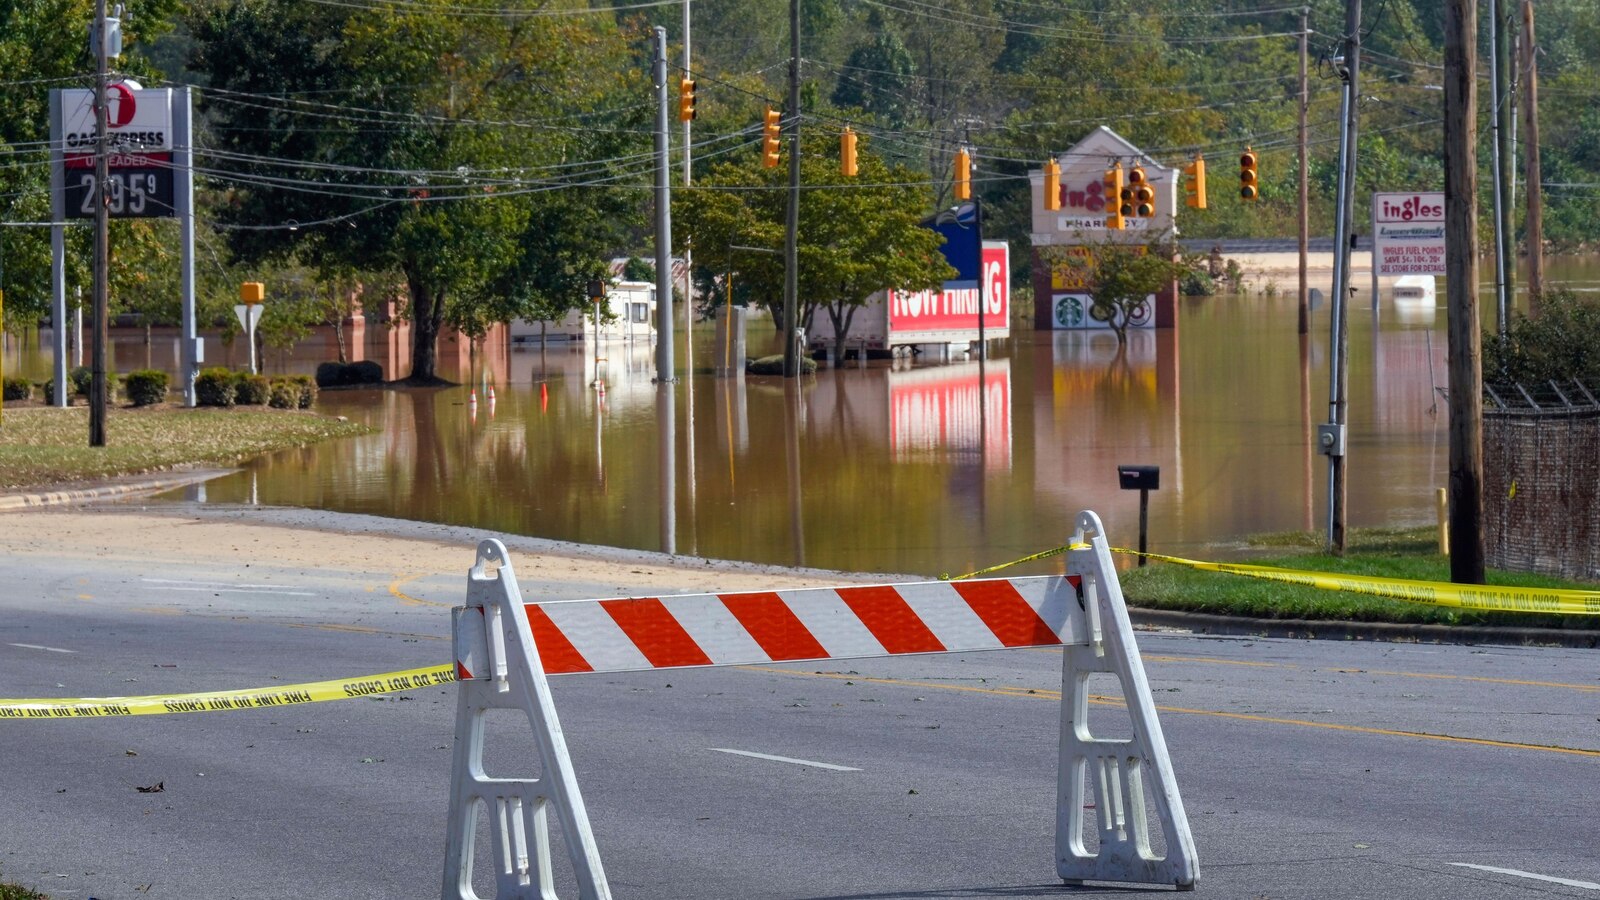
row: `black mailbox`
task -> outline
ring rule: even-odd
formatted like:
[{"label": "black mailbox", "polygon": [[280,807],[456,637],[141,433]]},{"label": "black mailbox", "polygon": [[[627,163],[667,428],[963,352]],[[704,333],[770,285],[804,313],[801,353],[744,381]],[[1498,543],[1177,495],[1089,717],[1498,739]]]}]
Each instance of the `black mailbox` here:
[{"label": "black mailbox", "polygon": [[1159,490],[1159,467],[1152,465],[1118,465],[1120,488],[1126,490]]}]

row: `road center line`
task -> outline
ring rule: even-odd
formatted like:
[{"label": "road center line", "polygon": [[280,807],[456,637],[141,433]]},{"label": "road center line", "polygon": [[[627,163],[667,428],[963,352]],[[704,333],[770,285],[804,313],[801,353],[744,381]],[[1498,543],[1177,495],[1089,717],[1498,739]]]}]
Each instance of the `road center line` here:
[{"label": "road center line", "polygon": [[25,649],[29,649],[66,654],[75,654],[77,651],[46,646],[20,643],[11,643],[10,646]]},{"label": "road center line", "polygon": [[141,582],[149,584],[180,585],[186,585],[202,587],[270,588],[276,588],[280,586],[275,584],[260,584],[214,581],[145,578],[141,578]]},{"label": "road center line", "polygon": [[[1157,705],[1156,710],[1165,713],[1195,715],[1291,726],[1502,748],[1556,753],[1600,758],[1600,750],[1515,742],[1326,722],[1322,722],[1213,710]],[[1062,695],[1058,689],[1030,689],[1018,687],[981,687],[873,677],[834,672],[810,672],[772,667],[750,665],[737,667],[746,671],[762,672],[795,677],[816,677],[937,690],[968,692],[1059,701]],[[1121,698],[1090,694],[1088,702],[1101,705],[1124,705]]]},{"label": "road center line", "polygon": [[161,588],[164,590],[196,592],[262,594],[271,595],[309,596],[317,596],[314,592],[293,591],[269,589],[215,587],[191,587],[174,586]]},{"label": "road center line", "polygon": [[1525,878],[1567,886],[1592,890],[1600,890],[1600,884],[1590,882],[1550,876],[1513,869],[1467,863],[1454,862],[1449,865],[1517,877]]},{"label": "road center line", "polygon": [[713,751],[765,760],[818,768],[835,771],[862,771],[861,769],[833,764],[766,754],[755,752],[723,748],[707,748]]},{"label": "road center line", "polygon": [[412,596],[404,592],[401,588],[410,582],[424,577],[429,573],[417,573],[413,574],[400,574],[388,587],[388,592],[403,604],[411,606],[419,606],[423,605],[441,607],[450,607],[454,604],[435,601]]}]

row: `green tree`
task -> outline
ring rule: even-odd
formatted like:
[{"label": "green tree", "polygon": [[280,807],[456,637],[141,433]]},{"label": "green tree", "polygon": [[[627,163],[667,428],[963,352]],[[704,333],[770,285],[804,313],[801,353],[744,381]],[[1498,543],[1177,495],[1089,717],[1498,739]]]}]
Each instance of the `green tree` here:
[{"label": "green tree", "polygon": [[[0,95],[0,222],[47,222],[51,217],[49,189],[48,104],[49,90],[89,87],[94,66],[87,49],[86,29],[94,14],[93,0],[0,0]],[[51,290],[49,228],[0,226],[0,255],[3,259],[7,322],[33,324],[49,312]],[[151,38],[169,29],[168,21],[177,4],[173,0],[141,0],[138,16],[124,21],[125,52],[116,69],[140,77],[154,72],[141,53]],[[87,242],[81,229],[69,229],[68,279],[79,284],[87,282]],[[141,248],[117,247],[125,260],[134,265]]]},{"label": "green tree", "polygon": [[[917,176],[903,167],[889,167],[863,143],[858,148],[858,176],[842,176],[836,157],[816,153],[803,158],[798,257],[799,323],[806,328],[821,309],[834,327],[836,351],[842,354],[842,342],[852,318],[872,294],[883,289],[921,290],[934,288],[955,274],[938,251],[942,237],[918,224],[927,209],[925,190],[914,185]],[[687,192],[675,213],[696,237],[696,262],[716,274],[731,273],[758,297],[777,323],[782,321],[783,267],[781,254],[760,251],[782,247],[786,210],[786,170],[763,168],[756,158],[716,165],[708,178]]]},{"label": "green tree", "polygon": [[1166,244],[1133,245],[1104,241],[1088,245],[1087,252],[1060,256],[1060,262],[1083,269],[1092,303],[1089,314],[1095,319],[1107,323],[1117,336],[1120,345],[1126,345],[1126,333],[1133,316],[1147,302],[1150,295],[1172,289],[1174,282],[1191,273],[1190,265],[1179,259],[1174,248]]},{"label": "green tree", "polygon": [[[464,14],[462,5],[428,0],[399,7],[324,6],[273,0],[237,0],[201,10],[194,23],[194,64],[208,72],[214,87],[208,109],[230,154],[231,220],[269,226],[268,230],[234,231],[232,245],[246,259],[283,258],[292,253],[316,268],[358,267],[396,270],[406,285],[413,382],[434,382],[437,335],[447,321],[472,334],[562,287],[525,281],[572,267],[529,258],[529,243],[539,244],[544,257],[568,251],[564,230],[539,227],[557,207],[578,201],[559,187],[609,175],[606,164],[575,165],[589,148],[584,133],[627,134],[626,123],[594,118],[628,80],[619,69],[629,52],[605,17],[497,14],[498,4],[478,3],[486,14]],[[593,245],[583,245],[579,255],[593,259]]]}]

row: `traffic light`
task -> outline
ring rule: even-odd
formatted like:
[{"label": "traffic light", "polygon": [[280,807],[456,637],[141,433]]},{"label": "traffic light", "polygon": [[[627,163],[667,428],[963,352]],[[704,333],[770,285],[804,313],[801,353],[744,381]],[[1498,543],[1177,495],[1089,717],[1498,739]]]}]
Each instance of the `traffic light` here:
[{"label": "traffic light", "polygon": [[840,137],[840,160],[841,174],[848,177],[855,177],[858,171],[856,150],[857,136],[848,125]]},{"label": "traffic light", "polygon": [[954,195],[957,200],[966,201],[971,199],[971,156],[965,147],[957,149],[954,159],[953,171]]},{"label": "traffic light", "polygon": [[[1153,217],[1155,212],[1154,201],[1154,192],[1149,182],[1144,168],[1137,164],[1132,167],[1128,177],[1132,214],[1139,217],[1146,218]],[[1123,210],[1125,215],[1129,214],[1127,210]]]},{"label": "traffic light", "polygon": [[696,104],[695,81],[686,77],[680,80],[679,119],[683,122],[692,122],[696,117]]},{"label": "traffic light", "polygon": [[1198,209],[1207,209],[1205,161],[1198,154],[1193,161],[1183,169],[1186,181],[1184,185],[1185,197],[1185,202],[1188,207]]},{"label": "traffic light", "polygon": [[1257,168],[1257,156],[1248,145],[1240,158],[1240,198],[1246,201],[1256,201],[1259,196],[1259,180]]},{"label": "traffic light", "polygon": [[1042,203],[1046,210],[1055,211],[1061,209],[1060,186],[1060,168],[1058,162],[1052,159],[1045,163],[1043,173]]},{"label": "traffic light", "polygon": [[781,149],[781,112],[768,106],[764,114],[763,137],[763,152],[762,163],[765,168],[774,168],[779,164]]},{"label": "traffic light", "polygon": [[1107,230],[1122,230],[1126,228],[1125,215],[1122,205],[1122,196],[1127,189],[1124,184],[1124,175],[1120,161],[1104,173],[1104,183],[1108,214],[1106,224]]}]

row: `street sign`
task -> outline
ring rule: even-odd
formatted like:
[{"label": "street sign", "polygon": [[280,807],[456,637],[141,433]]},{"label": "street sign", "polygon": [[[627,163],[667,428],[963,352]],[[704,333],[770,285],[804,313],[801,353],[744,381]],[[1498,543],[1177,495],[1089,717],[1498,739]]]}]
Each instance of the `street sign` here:
[{"label": "street sign", "polygon": [[[153,217],[171,217],[175,216],[173,171],[169,166],[159,167],[113,168],[108,171],[109,191],[108,204],[109,214],[114,218]],[[67,218],[93,218],[96,200],[94,170],[69,167],[64,186]]]},{"label": "street sign", "polygon": [[[175,217],[173,152],[175,141],[172,89],[142,89],[134,81],[109,85],[107,95],[108,211],[112,218]],[[92,218],[99,199],[95,186],[94,155],[97,143],[93,90],[70,89],[61,91],[61,121],[51,140],[62,149],[64,215],[68,218]]]},{"label": "street sign", "polygon": [[255,343],[256,327],[265,306],[259,303],[241,303],[234,306],[236,316],[244,329],[249,351],[249,366],[251,374],[257,374],[257,365]]},{"label": "street sign", "polygon": [[247,333],[252,335],[261,316],[264,306],[260,304],[241,304],[234,305],[234,310],[241,325]]},{"label": "street sign", "polygon": [[1372,199],[1373,240],[1373,276],[1426,275],[1445,276],[1445,228],[1444,219],[1445,201],[1443,192],[1412,192],[1408,193],[1374,193]]}]

